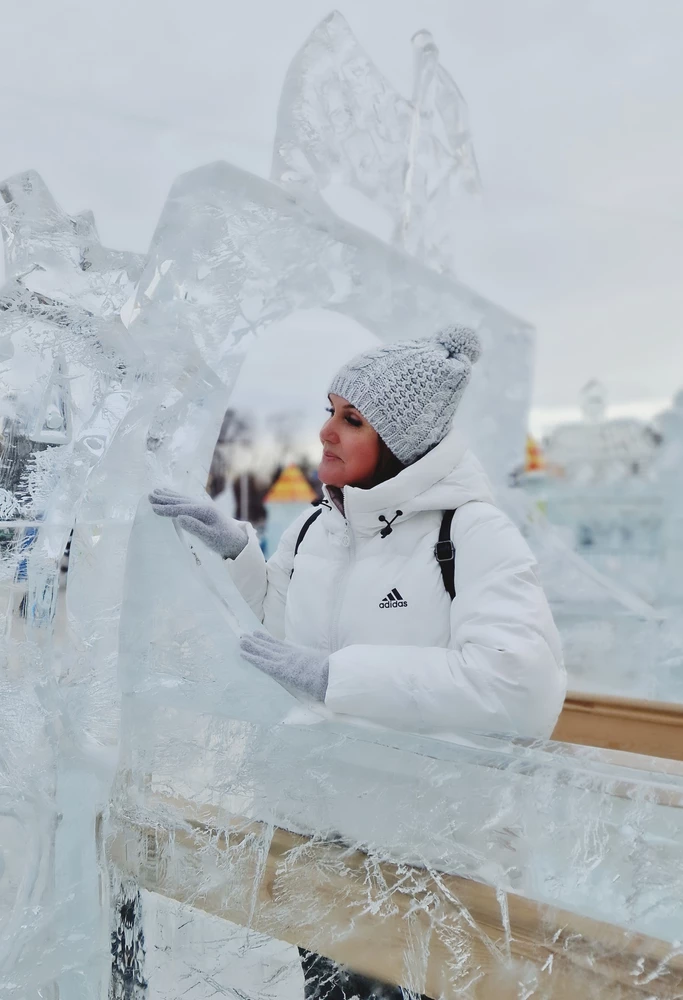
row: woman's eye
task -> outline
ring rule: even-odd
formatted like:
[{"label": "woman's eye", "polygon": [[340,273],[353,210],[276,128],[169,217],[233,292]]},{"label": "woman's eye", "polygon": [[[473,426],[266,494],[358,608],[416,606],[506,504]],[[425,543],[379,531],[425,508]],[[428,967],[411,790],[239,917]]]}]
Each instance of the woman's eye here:
[{"label": "woman's eye", "polygon": [[334,415],[334,409],[331,407],[326,407],[325,410],[328,413],[332,416]]},{"label": "woman's eye", "polygon": [[346,419],[352,426],[357,427],[362,426],[362,422],[358,419],[349,415]]}]

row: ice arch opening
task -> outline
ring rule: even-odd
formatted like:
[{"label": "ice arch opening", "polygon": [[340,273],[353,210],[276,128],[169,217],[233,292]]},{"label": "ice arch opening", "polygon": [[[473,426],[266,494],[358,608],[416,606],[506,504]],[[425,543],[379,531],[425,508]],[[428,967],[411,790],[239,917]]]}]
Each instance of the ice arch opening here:
[{"label": "ice arch opening", "polygon": [[[530,393],[533,334],[529,326],[452,278],[435,273],[401,251],[336,216],[320,199],[294,195],[223,162],[193,170],[177,180],[166,203],[139,286],[130,329],[148,348],[160,377],[192,392],[186,371],[205,365],[202,393],[213,376],[224,383],[227,401],[254,335],[300,310],[326,309],[350,318],[384,340],[424,336],[451,322],[476,327],[485,347],[460,417],[490,474],[505,474],[515,466],[523,446],[526,415]],[[196,434],[192,445],[173,462],[177,468],[197,459]],[[497,399],[495,414],[490,400]]]},{"label": "ice arch opening", "polygon": [[[236,457],[240,468],[251,466],[269,471],[281,463],[306,457],[310,463],[317,461],[319,428],[326,418],[327,388],[335,372],[353,355],[378,343],[376,336],[359,322],[343,314],[321,308],[296,311],[263,330],[250,344],[229,403],[237,413],[250,416],[253,427],[252,456],[246,463],[242,456]],[[291,451],[285,441],[288,430],[291,441]]]}]

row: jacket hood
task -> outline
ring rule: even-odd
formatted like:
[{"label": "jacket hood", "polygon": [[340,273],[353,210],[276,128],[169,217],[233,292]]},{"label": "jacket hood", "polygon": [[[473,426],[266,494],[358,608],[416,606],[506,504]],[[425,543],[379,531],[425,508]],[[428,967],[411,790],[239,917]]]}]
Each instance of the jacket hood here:
[{"label": "jacket hood", "polygon": [[[470,450],[459,432],[453,428],[438,445],[416,462],[405,468],[396,476],[370,489],[346,486],[343,491],[344,509],[347,520],[355,526],[363,527],[366,523],[379,530],[383,525],[378,520],[378,514],[392,514],[400,508],[403,517],[422,511],[455,509],[472,500],[493,502],[492,488],[482,466]],[[325,493],[330,500],[330,494],[326,486]]]}]

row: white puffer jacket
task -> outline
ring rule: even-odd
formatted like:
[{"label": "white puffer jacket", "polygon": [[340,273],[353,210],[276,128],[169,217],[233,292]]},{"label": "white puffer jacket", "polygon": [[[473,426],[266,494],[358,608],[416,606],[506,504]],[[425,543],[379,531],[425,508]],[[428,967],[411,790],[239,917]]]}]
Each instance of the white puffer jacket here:
[{"label": "white puffer jacket", "polygon": [[[394,728],[445,736],[474,730],[538,737],[549,737],[562,706],[566,685],[559,637],[538,578],[534,558],[517,528],[492,502],[490,487],[481,466],[454,430],[435,449],[394,478],[370,490],[346,487],[343,492],[345,517],[330,499],[309,529],[294,560],[294,549],[301,527],[312,511],[302,514],[285,533],[276,552],[266,565],[252,529],[248,546],[230,565],[230,573],[245,598],[273,635],[307,646],[330,651],[327,707],[336,713],[360,717]],[[456,508],[451,535],[456,550],[455,601],[449,599],[434,552],[443,511]],[[391,532],[383,536],[381,515],[391,522]]]}]

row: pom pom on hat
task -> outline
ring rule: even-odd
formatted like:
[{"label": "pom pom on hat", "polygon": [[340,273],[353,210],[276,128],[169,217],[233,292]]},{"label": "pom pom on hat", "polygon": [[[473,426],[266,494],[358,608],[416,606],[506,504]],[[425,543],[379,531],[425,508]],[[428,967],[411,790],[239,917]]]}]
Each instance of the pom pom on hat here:
[{"label": "pom pom on hat", "polygon": [[469,328],[455,325],[449,325],[438,332],[434,339],[446,349],[449,358],[458,357],[463,357],[467,359],[473,364],[477,362],[481,355],[482,350],[480,338],[475,331]]}]

